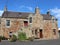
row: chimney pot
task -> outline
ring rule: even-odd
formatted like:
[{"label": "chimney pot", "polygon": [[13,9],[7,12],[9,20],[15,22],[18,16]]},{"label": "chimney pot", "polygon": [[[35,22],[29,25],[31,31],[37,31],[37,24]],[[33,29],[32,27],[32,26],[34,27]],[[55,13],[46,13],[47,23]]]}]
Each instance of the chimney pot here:
[{"label": "chimney pot", "polygon": [[47,15],[50,15],[50,10],[48,8]]}]

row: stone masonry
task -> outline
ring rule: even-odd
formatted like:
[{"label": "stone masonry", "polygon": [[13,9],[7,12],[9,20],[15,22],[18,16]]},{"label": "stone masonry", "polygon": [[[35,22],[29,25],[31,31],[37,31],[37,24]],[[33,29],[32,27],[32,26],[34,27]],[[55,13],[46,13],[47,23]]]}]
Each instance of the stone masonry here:
[{"label": "stone masonry", "polygon": [[[6,10],[7,11],[3,11],[5,12],[3,13],[1,18],[0,19],[1,22],[0,27],[0,32],[1,36],[3,36],[9,38],[11,37],[9,37],[10,33],[15,34],[17,36],[19,31],[20,33],[21,31],[26,33],[27,38],[32,37],[40,39],[58,39],[59,37],[58,30],[57,19],[53,16],[51,16],[50,12],[47,12],[47,14],[41,14],[39,8],[36,8],[35,11],[35,13],[25,13],[21,12],[23,13],[19,12],[10,12]],[[10,20],[10,26],[6,26],[6,20]],[[32,18],[31,22],[32,21],[30,24],[29,20],[30,22],[30,17],[32,17]],[[24,24],[26,25],[28,26],[24,26]],[[25,21],[25,22],[24,23],[24,21]]]}]

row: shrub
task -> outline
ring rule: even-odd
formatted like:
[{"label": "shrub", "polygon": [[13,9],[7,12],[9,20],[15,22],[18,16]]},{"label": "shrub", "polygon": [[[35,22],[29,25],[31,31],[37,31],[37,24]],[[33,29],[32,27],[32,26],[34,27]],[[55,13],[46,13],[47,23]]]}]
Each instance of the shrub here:
[{"label": "shrub", "polygon": [[3,36],[2,39],[3,40],[7,40],[7,38]]},{"label": "shrub", "polygon": [[12,37],[10,41],[13,42],[15,42],[17,39],[16,35],[12,35]]},{"label": "shrub", "polygon": [[34,40],[34,37],[29,37],[29,40],[32,41]]},{"label": "shrub", "polygon": [[3,40],[6,40],[9,39],[3,36],[0,36],[0,43],[2,39]]},{"label": "shrub", "polygon": [[21,32],[21,33],[18,34],[18,40],[23,41],[21,40],[26,40],[26,33]]},{"label": "shrub", "polygon": [[2,39],[2,36],[0,36],[0,43]]}]

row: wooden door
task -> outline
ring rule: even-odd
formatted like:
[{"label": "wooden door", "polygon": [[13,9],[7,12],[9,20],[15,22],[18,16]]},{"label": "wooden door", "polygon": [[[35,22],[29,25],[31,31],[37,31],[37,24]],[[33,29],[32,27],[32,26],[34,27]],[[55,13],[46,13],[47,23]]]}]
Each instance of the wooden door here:
[{"label": "wooden door", "polygon": [[40,38],[43,38],[42,28],[41,30],[40,28]]}]

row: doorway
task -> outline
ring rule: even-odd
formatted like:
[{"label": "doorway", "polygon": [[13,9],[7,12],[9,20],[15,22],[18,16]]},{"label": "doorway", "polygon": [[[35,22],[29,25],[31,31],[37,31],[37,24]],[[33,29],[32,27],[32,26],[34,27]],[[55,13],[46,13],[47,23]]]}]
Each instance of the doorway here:
[{"label": "doorway", "polygon": [[40,31],[39,36],[40,34],[40,38],[43,38],[43,33],[42,29],[38,30]]},{"label": "doorway", "polygon": [[35,34],[37,37],[37,29],[35,29]]}]

